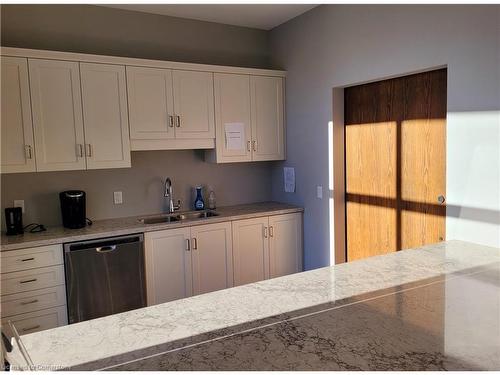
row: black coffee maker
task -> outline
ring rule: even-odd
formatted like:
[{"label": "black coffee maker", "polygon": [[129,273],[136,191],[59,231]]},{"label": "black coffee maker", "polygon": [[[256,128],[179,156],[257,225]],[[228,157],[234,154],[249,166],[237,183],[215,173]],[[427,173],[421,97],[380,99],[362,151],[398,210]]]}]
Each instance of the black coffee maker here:
[{"label": "black coffee maker", "polygon": [[24,233],[23,227],[22,214],[22,207],[13,207],[11,208],[5,208],[6,227],[7,229],[6,235],[15,235]]},{"label": "black coffee maker", "polygon": [[67,228],[74,229],[85,227],[87,222],[86,215],[86,195],[84,191],[76,190],[71,190],[69,191],[64,191],[59,194],[63,222],[63,226]]}]

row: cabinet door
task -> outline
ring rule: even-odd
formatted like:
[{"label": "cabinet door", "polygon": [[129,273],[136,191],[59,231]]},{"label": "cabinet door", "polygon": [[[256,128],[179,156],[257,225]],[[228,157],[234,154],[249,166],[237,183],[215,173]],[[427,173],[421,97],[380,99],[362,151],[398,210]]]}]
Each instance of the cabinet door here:
[{"label": "cabinet door", "polygon": [[252,130],[252,149],[254,161],[277,160],[281,160],[285,158],[284,145],[284,130],[283,87],[283,79],[279,77],[252,76],[250,79],[251,88]]},{"label": "cabinet door", "polygon": [[[251,133],[250,100],[250,79],[248,75],[226,74],[220,74],[216,73],[214,77],[215,112],[216,134],[216,159],[217,163],[232,162],[251,161]],[[237,132],[241,126],[241,135]]]},{"label": "cabinet door", "polygon": [[86,145],[87,169],[130,167],[130,147],[126,91],[125,66],[84,63],[80,63],[84,126]]},{"label": "cabinet door", "polygon": [[190,231],[189,228],[182,228],[159,231],[145,233],[145,255],[146,271],[147,299],[148,305],[153,305],[191,296],[192,290],[191,253],[188,244]]},{"label": "cabinet door", "polygon": [[130,122],[130,138],[139,140],[144,139],[170,139],[175,137],[174,128],[173,117],[172,74],[171,70],[165,69],[134,67],[126,66],[127,77],[128,99]]},{"label": "cabinet door", "polygon": [[234,274],[234,285],[236,286],[263,280],[269,278],[269,242],[268,217],[234,221],[232,223]]},{"label": "cabinet door", "polygon": [[83,153],[84,137],[79,69],[78,62],[50,60],[29,59],[29,69],[35,145],[37,171],[80,170],[86,168],[86,161]]},{"label": "cabinet door", "polygon": [[193,266],[193,290],[195,295],[223,289],[233,286],[232,252],[231,229],[231,222],[220,223],[203,225],[191,227]]},{"label": "cabinet door", "polygon": [[1,61],[1,173],[27,172],[31,172],[35,171],[35,159],[33,143],[33,134],[29,88],[27,59],[23,58],[7,57],[2,56]]},{"label": "cabinet door", "polygon": [[173,70],[173,86],[174,102],[175,128],[176,139],[184,139],[215,138],[214,113],[213,74],[209,72],[187,71],[183,71]]},{"label": "cabinet door", "polygon": [[270,246],[269,250],[270,256],[270,278],[277,277],[302,271],[302,250],[303,246],[302,239],[302,213],[289,214],[272,216],[269,217],[269,232]]}]

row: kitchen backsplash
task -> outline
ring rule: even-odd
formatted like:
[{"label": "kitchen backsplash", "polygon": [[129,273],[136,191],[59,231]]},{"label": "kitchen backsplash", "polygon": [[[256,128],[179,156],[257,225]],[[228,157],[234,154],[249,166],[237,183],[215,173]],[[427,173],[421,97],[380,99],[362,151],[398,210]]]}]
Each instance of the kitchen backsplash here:
[{"label": "kitchen backsplash", "polygon": [[[166,212],[166,198],[164,198],[164,179],[169,176],[173,181],[174,199],[182,199],[182,210],[191,209],[194,201],[194,186],[203,185],[208,198],[208,187],[215,191],[218,206],[271,200],[271,162],[223,164],[213,164],[203,161],[204,151],[182,150],[184,151],[154,151],[132,152],[132,168],[77,171],[8,174],[1,176],[1,188],[2,228],[5,229],[3,208],[12,206],[15,199],[24,199],[26,211],[22,218],[25,225],[35,221],[49,226],[62,224],[58,192],[71,189],[81,189],[87,193],[87,216],[92,219],[99,219]],[[123,191],[123,204],[113,204],[113,191]]]}]

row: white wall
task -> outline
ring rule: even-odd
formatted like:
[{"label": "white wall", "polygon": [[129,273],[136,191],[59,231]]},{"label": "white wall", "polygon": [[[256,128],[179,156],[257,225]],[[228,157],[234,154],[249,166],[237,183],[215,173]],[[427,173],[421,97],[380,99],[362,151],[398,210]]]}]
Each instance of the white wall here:
[{"label": "white wall", "polygon": [[[386,5],[382,6],[350,5],[326,5],[315,8],[271,31],[271,50],[273,64],[288,70],[286,94],[287,136],[287,161],[276,165],[273,172],[273,199],[305,205],[305,268],[310,269],[329,264],[328,177],[328,123],[332,118],[332,88],[410,73],[444,65],[448,66],[447,173],[447,201],[449,206],[447,224],[447,239],[462,239],[495,246],[500,246],[500,67],[500,5],[484,6]],[[283,193],[282,170],[283,165],[296,167],[297,189],[295,194]],[[316,185],[323,185],[325,194],[322,200],[316,198]]]}]

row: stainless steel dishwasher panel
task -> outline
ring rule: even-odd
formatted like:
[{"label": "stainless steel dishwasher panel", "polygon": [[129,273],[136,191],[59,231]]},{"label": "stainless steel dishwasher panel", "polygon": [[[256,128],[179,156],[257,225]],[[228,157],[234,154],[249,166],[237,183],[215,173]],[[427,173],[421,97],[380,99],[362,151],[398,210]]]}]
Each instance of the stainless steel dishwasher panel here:
[{"label": "stainless steel dishwasher panel", "polygon": [[64,248],[66,283],[68,314],[69,324],[140,308],[146,306],[146,298],[144,264],[143,233],[125,236],[65,244]]}]

